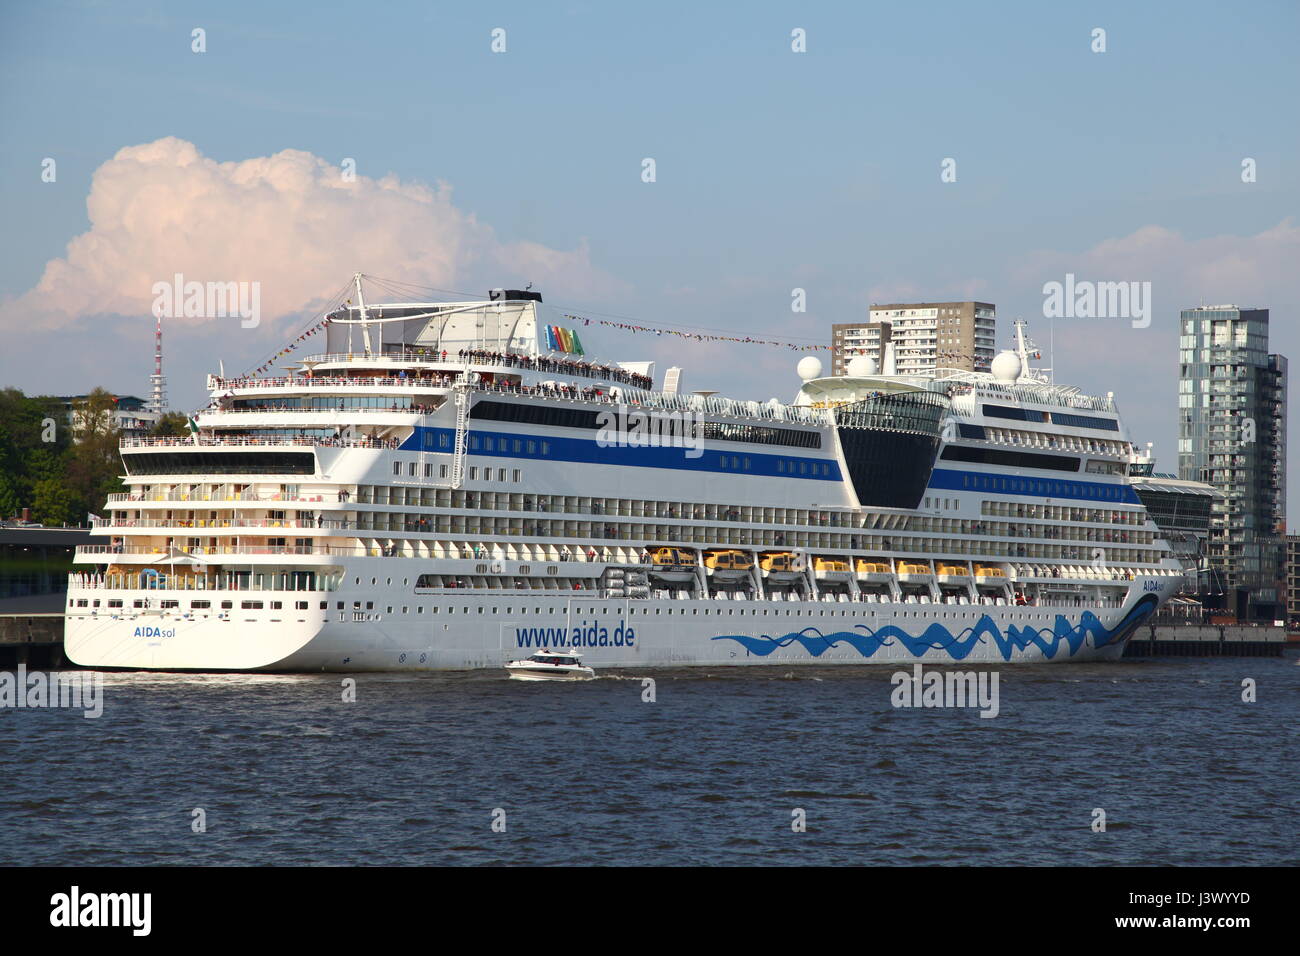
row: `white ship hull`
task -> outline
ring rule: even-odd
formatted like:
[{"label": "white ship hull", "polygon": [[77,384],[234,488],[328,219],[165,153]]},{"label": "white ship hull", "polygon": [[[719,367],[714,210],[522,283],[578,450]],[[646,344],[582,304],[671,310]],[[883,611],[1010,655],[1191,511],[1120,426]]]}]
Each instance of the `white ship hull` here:
[{"label": "white ship hull", "polygon": [[1104,608],[1060,606],[1027,607],[949,604],[684,600],[638,601],[592,597],[457,594],[425,595],[439,613],[406,616],[329,610],[304,619],[223,619],[161,616],[69,616],[66,635],[66,655],[82,667],[150,670],[336,672],[497,669],[533,650],[566,648],[581,649],[585,663],[597,668],[840,665],[921,661],[934,664],[1078,662],[1118,658],[1132,633],[1168,595],[1173,579],[1154,577],[1133,582],[1121,607]]},{"label": "white ship hull", "polygon": [[1132,447],[1111,401],[1052,384],[1027,369],[1028,345],[997,375],[821,377],[816,358],[800,360],[802,387],[793,404],[654,391],[652,363],[579,362],[571,333],[539,322],[539,293],[506,289],[482,302],[341,305],[322,319],[327,350],[299,361],[286,377],[209,379],[210,405],[194,418],[194,436],[125,439],[121,450],[130,491],[110,496],[108,517],[95,522],[110,541],[78,548],[77,563],[95,567],[70,578],[65,647],[70,660],[88,667],[207,671],[385,671],[496,668],[540,650],[574,649],[596,668],[829,664],[1078,661],[1118,657],[1132,630],[1181,585],[1183,573],[1127,476]]}]

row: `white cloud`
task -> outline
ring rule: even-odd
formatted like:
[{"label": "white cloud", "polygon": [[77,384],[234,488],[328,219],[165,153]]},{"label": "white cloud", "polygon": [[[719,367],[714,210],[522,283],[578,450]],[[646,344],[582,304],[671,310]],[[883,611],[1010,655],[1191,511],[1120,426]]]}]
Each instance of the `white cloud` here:
[{"label": "white cloud", "polygon": [[1251,236],[1221,235],[1192,240],[1169,228],[1147,225],[1126,236],[1107,239],[1082,252],[1040,251],[1027,255],[1012,277],[1029,285],[1061,280],[1068,271],[1080,280],[1109,281],[1151,281],[1157,309],[1165,313],[1193,306],[1201,302],[1265,306],[1297,300],[1296,262],[1300,261],[1300,229],[1289,217],[1270,228]]},{"label": "white cloud", "polygon": [[586,242],[569,252],[530,242],[501,242],[490,227],[453,205],[451,187],[360,175],[345,183],[340,168],[308,152],[289,149],[273,155],[223,163],[203,156],[193,143],[170,137],[123,149],[95,171],[87,203],[91,228],[69,242],[65,256],[48,262],[38,283],[29,291],[0,305],[0,325],[59,327],[93,314],[150,315],[153,284],[181,272],[187,281],[260,282],[263,320],[310,313],[357,271],[425,286],[477,289],[530,280],[555,294],[593,299],[617,294],[623,286],[592,266]]}]

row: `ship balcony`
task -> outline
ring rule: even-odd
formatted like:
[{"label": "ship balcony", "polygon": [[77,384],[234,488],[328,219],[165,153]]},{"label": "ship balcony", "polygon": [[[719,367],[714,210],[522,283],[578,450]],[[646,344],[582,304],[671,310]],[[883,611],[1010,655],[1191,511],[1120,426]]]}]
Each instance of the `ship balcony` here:
[{"label": "ship balcony", "polygon": [[136,545],[120,544],[79,546],[74,553],[74,564],[155,564],[164,565],[188,563],[196,565],[227,562],[231,558],[239,558],[241,564],[269,564],[282,563],[285,556],[294,556],[295,563],[328,564],[334,557],[363,555],[367,552],[358,545],[327,545],[314,543],[306,545],[222,545],[185,548],[156,545]]},{"label": "ship balcony", "polygon": [[583,361],[479,349],[453,352],[422,347],[406,347],[375,353],[326,353],[307,356],[299,360],[301,365],[313,368],[313,379],[317,371],[336,371],[342,369],[388,369],[399,367],[415,369],[419,375],[426,369],[459,375],[467,371],[485,372],[495,376],[521,371],[601,380],[647,390],[654,386],[651,379],[618,367]]},{"label": "ship balcony", "polygon": [[335,504],[345,500],[338,492],[309,495],[295,495],[291,496],[280,494],[265,496],[249,491],[235,493],[210,492],[182,492],[155,493],[149,492],[115,493],[107,496],[107,503],[138,503],[144,505],[186,502],[219,505],[238,505],[249,502],[262,503],[269,507],[284,503]]},{"label": "ship balcony", "polygon": [[124,438],[120,442],[120,449],[165,448],[181,451],[189,449],[235,448],[318,447],[345,448],[388,449],[396,448],[400,442],[396,439],[360,438],[332,438],[312,436],[277,436],[272,438],[250,437],[159,437]]},{"label": "ship balcony", "polygon": [[316,570],[270,569],[255,571],[213,571],[203,572],[163,568],[103,573],[73,573],[68,576],[68,590],[100,590],[191,591],[251,591],[280,592],[300,595],[306,592],[328,593],[338,590],[343,575],[336,571],[321,573]]},{"label": "ship balcony", "polygon": [[214,397],[232,395],[236,397],[272,395],[276,396],[311,395],[325,389],[344,388],[349,395],[368,394],[376,390],[390,391],[394,389],[408,390],[414,392],[427,392],[431,389],[444,390],[449,387],[463,370],[463,366],[457,365],[444,371],[428,369],[412,375],[374,375],[370,376],[300,375],[261,379],[223,378],[210,374],[206,385]]},{"label": "ship balcony", "polygon": [[[265,421],[275,423],[289,421],[318,426],[344,424],[366,424],[373,415],[376,419],[375,424],[390,425],[392,415],[418,416],[430,414],[438,410],[444,403],[433,399],[417,402],[402,398],[398,400],[369,403],[355,402],[315,403],[306,406],[274,405],[209,409],[197,414],[196,420],[201,428],[248,427]],[[392,396],[374,396],[378,401]]]},{"label": "ship balcony", "polygon": [[352,530],[358,527],[358,522],[341,519],[320,519],[258,518],[235,516],[220,518],[100,518],[91,521],[92,529],[104,533],[119,533],[128,534],[149,529],[162,529],[179,532],[201,532],[205,534],[237,532],[247,529],[292,530],[296,532],[311,532],[324,535],[337,530]]}]

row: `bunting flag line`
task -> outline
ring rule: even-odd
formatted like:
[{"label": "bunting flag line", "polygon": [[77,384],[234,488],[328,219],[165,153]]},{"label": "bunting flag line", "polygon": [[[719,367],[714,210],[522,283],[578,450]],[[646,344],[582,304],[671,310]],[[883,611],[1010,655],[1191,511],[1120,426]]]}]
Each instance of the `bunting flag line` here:
[{"label": "bunting flag line", "polygon": [[702,342],[713,341],[783,347],[797,351],[809,351],[830,350],[832,346],[823,344],[801,343],[766,339],[749,336],[730,336],[696,331],[653,327],[565,313],[564,318],[589,326],[594,323],[603,326],[633,333],[651,333],[657,335],[666,334]]},{"label": "bunting flag line", "polygon": [[328,316],[323,316],[319,321],[297,336],[292,343],[277,352],[273,356],[243,377],[262,374],[272,368],[280,359],[296,350],[300,344],[310,337],[316,334],[329,324],[330,320]]}]

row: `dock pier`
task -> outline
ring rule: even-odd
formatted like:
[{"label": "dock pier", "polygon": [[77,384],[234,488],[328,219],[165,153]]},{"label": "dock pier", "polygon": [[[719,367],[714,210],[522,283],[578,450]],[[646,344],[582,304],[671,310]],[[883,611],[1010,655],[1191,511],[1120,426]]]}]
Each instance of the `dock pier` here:
[{"label": "dock pier", "polygon": [[1153,624],[1140,627],[1125,647],[1124,659],[1147,657],[1281,657],[1288,644],[1288,635],[1285,627],[1277,626],[1233,624]]},{"label": "dock pier", "polygon": [[63,654],[64,616],[62,612],[47,613],[0,614],[0,670],[9,670],[23,663],[29,668],[55,669],[70,666]]}]

